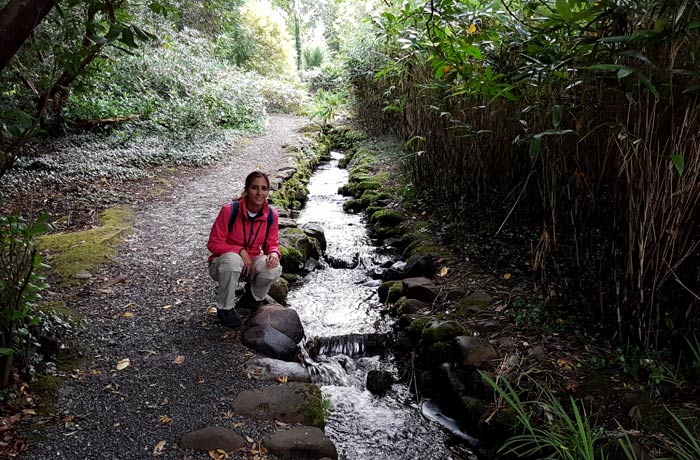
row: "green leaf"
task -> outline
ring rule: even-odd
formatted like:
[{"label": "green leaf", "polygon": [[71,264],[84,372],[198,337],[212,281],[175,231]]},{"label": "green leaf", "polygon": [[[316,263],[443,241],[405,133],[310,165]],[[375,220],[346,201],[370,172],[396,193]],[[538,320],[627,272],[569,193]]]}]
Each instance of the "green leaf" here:
[{"label": "green leaf", "polygon": [[557,12],[559,13],[566,22],[570,22],[572,17],[571,10],[569,5],[568,0],[556,0],[555,4]]},{"label": "green leaf", "polygon": [[542,141],[542,136],[538,135],[534,135],[531,141],[529,149],[529,154],[530,158],[534,160],[541,153]]},{"label": "green leaf", "polygon": [[553,107],[552,116],[552,124],[555,129],[558,129],[561,123],[562,117],[562,106],[557,104]]},{"label": "green leaf", "polygon": [[3,356],[11,356],[14,354],[14,350],[10,348],[0,347],[0,355]]},{"label": "green leaf", "polygon": [[642,83],[645,86],[658,98],[660,98],[660,94],[656,88],[647,77],[639,73],[637,75],[639,79]]},{"label": "green leaf", "polygon": [[634,73],[635,73],[636,70],[632,68],[628,67],[625,67],[618,70],[617,75],[618,79],[622,79]]},{"label": "green leaf", "polygon": [[682,177],[684,170],[684,156],[682,155],[673,155],[671,158],[672,162],[676,169],[680,177],[681,175]]},{"label": "green leaf", "polygon": [[690,86],[683,91],[682,94],[687,94],[700,91],[700,85],[693,85],[691,86]]},{"label": "green leaf", "polygon": [[132,30],[127,28],[122,31],[121,37],[119,41],[120,41],[128,46],[132,48],[137,48],[137,44],[135,43],[134,36]]},{"label": "green leaf", "polygon": [[582,68],[592,70],[613,71],[617,71],[623,68],[627,68],[627,66],[620,65],[616,64],[597,64],[591,66],[585,67]]}]

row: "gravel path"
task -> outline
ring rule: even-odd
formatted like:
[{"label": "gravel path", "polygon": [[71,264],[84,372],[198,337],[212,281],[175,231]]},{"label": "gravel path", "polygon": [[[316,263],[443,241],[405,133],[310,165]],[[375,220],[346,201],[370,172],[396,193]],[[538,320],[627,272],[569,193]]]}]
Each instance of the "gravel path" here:
[{"label": "gravel path", "polygon": [[[30,449],[21,457],[27,459],[130,459],[153,458],[153,449],[161,441],[167,442],[160,459],[209,459],[207,452],[183,452],[176,445],[183,434],[210,425],[229,427],[256,440],[265,432],[274,431],[274,424],[253,422],[236,416],[230,411],[230,404],[240,390],[265,386],[264,382],[250,380],[241,370],[242,364],[254,354],[240,343],[240,332],[222,328],[207,311],[214,303],[214,283],[206,273],[206,242],[211,225],[221,205],[241,191],[246,173],[259,168],[270,173],[293,164],[283,145],[296,143],[301,136],[297,131],[306,122],[303,118],[276,115],[271,117],[267,133],[176,191],[171,199],[135,209],[135,231],[121,246],[115,264],[102,272],[103,279],[124,275],[127,281],[106,287],[101,279],[85,288],[73,306],[85,323],[79,338],[83,346],[84,362],[67,379],[59,394],[55,417],[30,435]],[[116,371],[117,362],[129,358],[130,365],[122,371]]]}]

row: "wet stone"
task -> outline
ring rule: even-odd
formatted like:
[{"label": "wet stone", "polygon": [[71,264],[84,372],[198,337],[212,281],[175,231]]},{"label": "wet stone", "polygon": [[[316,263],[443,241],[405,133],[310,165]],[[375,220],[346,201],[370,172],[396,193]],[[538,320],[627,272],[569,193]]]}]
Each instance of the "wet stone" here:
[{"label": "wet stone", "polygon": [[337,460],[338,456],[336,448],[320,429],[315,427],[300,426],[283,431],[279,431],[263,439],[263,443],[271,453],[283,459],[296,460],[317,460],[323,457],[333,460]]},{"label": "wet stone", "polygon": [[366,384],[367,390],[376,395],[383,395],[390,389],[394,379],[390,372],[379,370],[370,370],[367,375]]},{"label": "wet stone", "polygon": [[324,426],[321,391],[315,386],[307,383],[294,382],[281,385],[273,385],[262,389],[241,391],[232,403],[233,409],[237,414],[253,419],[276,420],[291,423],[300,423],[320,427]]},{"label": "wet stone", "polygon": [[437,296],[439,288],[431,279],[423,277],[418,277],[416,278],[407,278],[403,280],[404,289],[407,297],[426,302],[432,302]]},{"label": "wet stone", "polygon": [[260,307],[248,320],[246,324],[249,328],[258,327],[271,327],[291,339],[295,344],[300,342],[304,336],[304,330],[300,318],[295,310],[280,305],[272,304]]},{"label": "wet stone", "polygon": [[210,426],[203,429],[188,433],[183,436],[180,442],[181,449],[190,449],[207,451],[221,449],[228,451],[234,451],[244,446],[245,442],[239,434],[231,430],[220,427],[212,427]]},{"label": "wet stone", "polygon": [[274,380],[283,376],[287,377],[288,381],[293,382],[293,381],[310,383],[311,381],[308,370],[301,364],[294,362],[290,362],[269,358],[257,358],[249,361],[244,364],[244,371],[255,377],[262,379]]},{"label": "wet stone", "polygon": [[286,305],[288,303],[286,301],[289,289],[289,284],[287,280],[282,277],[271,285],[268,295],[277,302],[282,305]]},{"label": "wet stone", "polygon": [[246,329],[242,340],[243,344],[253,349],[270,357],[287,361],[294,361],[300,352],[298,345],[287,336],[270,326],[257,326]]},{"label": "wet stone", "polygon": [[485,339],[479,337],[463,336],[459,336],[454,338],[454,348],[458,362],[468,367],[477,368],[482,368],[490,361],[498,358],[498,354],[493,346]]},{"label": "wet stone", "polygon": [[279,217],[278,226],[280,229],[289,228],[296,228],[297,224],[295,220],[291,219],[292,218]]},{"label": "wet stone", "polygon": [[319,242],[321,250],[325,252],[327,247],[327,242],[324,231],[320,223],[316,222],[308,222],[302,226],[302,230],[303,230],[305,234],[312,238],[314,238]]}]

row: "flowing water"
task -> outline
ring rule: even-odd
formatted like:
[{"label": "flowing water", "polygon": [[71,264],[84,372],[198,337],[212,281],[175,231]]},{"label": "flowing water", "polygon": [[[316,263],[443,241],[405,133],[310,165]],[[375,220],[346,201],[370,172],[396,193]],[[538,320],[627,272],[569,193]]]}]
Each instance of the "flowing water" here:
[{"label": "flowing water", "polygon": [[297,311],[303,323],[308,338],[319,337],[318,355],[307,360],[313,378],[330,404],[325,432],[337,446],[341,458],[352,460],[379,459],[405,460],[412,459],[459,459],[476,457],[461,448],[458,456],[448,447],[451,437],[440,424],[444,420],[421,413],[421,405],[431,407],[429,401],[418,404],[404,384],[395,382],[385,396],[374,396],[365,387],[366,374],[374,368],[396,374],[396,367],[381,341],[381,334],[391,330],[391,324],[379,314],[380,306],[377,296],[377,283],[367,274],[371,269],[389,260],[388,256],[379,254],[368,236],[362,215],[343,213],[342,204],[346,199],[336,192],[348,179],[348,171],[336,167],[341,154],[333,152],[333,160],[315,172],[309,184],[309,201],[297,220],[300,225],[309,222],[321,223],[328,243],[327,255],[354,268],[339,268],[325,267],[306,276],[302,285],[292,290],[288,299],[289,305]]}]

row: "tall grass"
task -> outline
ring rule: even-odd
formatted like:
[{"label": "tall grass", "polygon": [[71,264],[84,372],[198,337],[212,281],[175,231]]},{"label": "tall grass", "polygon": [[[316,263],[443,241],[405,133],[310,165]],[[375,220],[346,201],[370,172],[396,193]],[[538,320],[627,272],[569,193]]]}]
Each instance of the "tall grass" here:
[{"label": "tall grass", "polygon": [[[591,3],[563,0],[556,2],[507,2],[505,10],[488,2],[445,1],[387,12],[376,33],[381,39],[363,54],[357,52],[349,66],[359,105],[358,118],[377,131],[394,129],[408,141],[413,152],[407,166],[415,186],[446,206],[455,221],[489,223],[492,234],[524,226],[537,232],[520,243],[530,251],[530,264],[542,282],[555,284],[579,295],[603,324],[614,325],[609,332],[620,340],[631,339],[653,345],[671,335],[681,336],[700,326],[700,253],[696,236],[700,230],[700,121],[698,57],[700,52],[699,5],[653,4],[648,9],[636,4],[624,7],[610,1]],[[366,70],[379,63],[382,70],[373,74]]]}]

